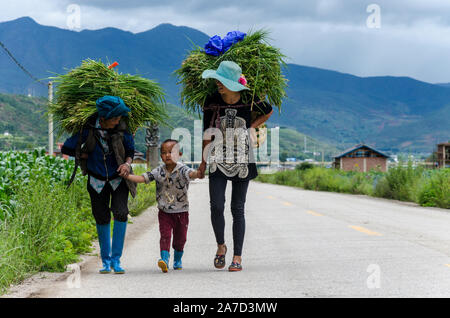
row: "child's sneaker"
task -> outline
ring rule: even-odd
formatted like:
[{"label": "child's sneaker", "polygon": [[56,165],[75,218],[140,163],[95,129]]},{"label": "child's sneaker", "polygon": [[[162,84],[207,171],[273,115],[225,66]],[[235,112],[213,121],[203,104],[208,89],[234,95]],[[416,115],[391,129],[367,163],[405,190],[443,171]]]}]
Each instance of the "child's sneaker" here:
[{"label": "child's sneaker", "polygon": [[158,267],[161,268],[162,272],[166,273],[168,272],[168,268],[169,260],[170,255],[168,251],[163,250],[162,252],[161,250],[161,258],[158,262]]}]

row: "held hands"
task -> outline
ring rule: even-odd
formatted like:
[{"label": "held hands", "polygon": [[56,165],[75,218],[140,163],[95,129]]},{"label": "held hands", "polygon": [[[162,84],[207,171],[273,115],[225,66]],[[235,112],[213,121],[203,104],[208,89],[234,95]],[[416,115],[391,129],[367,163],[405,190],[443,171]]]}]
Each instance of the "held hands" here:
[{"label": "held hands", "polygon": [[207,162],[202,161],[202,162],[199,167],[197,171],[198,173],[199,178],[202,179],[205,177],[206,163]]},{"label": "held hands", "polygon": [[119,172],[119,176],[126,178],[128,178],[129,175],[131,171],[131,165],[127,164],[129,163],[125,163],[121,165],[120,165],[118,169],[117,168],[117,172]]},{"label": "held hands", "polygon": [[205,175],[204,174],[204,170],[201,170],[199,166],[199,169],[196,170],[189,173],[189,177],[191,180],[196,179],[203,179]]}]

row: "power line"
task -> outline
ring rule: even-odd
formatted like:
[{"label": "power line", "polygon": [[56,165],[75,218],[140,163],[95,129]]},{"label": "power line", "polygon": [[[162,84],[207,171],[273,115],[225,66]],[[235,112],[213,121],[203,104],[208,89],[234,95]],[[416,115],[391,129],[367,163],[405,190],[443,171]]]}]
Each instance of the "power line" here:
[{"label": "power line", "polygon": [[23,71],[31,78],[35,81],[42,85],[47,86],[47,85],[40,80],[38,79],[34,76],[23,66],[18,61],[6,47],[0,40],[0,45],[11,58],[17,65]]}]

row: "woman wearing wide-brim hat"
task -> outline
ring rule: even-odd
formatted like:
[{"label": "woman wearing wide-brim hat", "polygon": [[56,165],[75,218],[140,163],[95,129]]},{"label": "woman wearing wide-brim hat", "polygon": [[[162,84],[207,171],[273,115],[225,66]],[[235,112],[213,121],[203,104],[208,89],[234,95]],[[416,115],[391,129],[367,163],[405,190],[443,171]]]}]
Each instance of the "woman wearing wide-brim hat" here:
[{"label": "woman wearing wide-brim hat", "polygon": [[[242,271],[242,252],[245,233],[245,204],[249,181],[257,177],[257,171],[250,140],[249,130],[259,126],[269,119],[273,111],[271,105],[264,101],[259,101],[252,104],[243,104],[241,97],[241,92],[248,89],[240,66],[232,61],[222,61],[217,70],[205,70],[202,75],[202,79],[215,79],[217,86],[217,92],[207,98],[203,106],[203,128],[204,134],[202,162],[199,169],[204,174],[209,159],[209,186],[211,217],[212,224],[218,246],[214,262],[215,267],[221,269],[226,266],[225,257],[227,250],[224,237],[225,221],[224,216],[226,182],[231,181],[232,185],[231,210],[233,219],[233,235],[234,251],[232,264],[228,267],[229,271]],[[263,114],[252,121],[252,111],[257,108],[258,112]]]}]

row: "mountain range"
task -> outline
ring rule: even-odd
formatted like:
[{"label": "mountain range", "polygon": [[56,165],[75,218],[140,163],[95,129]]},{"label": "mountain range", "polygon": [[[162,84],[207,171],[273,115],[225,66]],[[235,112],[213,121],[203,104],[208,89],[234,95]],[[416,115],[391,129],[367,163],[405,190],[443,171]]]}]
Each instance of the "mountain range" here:
[{"label": "mountain range", "polygon": [[[363,142],[386,152],[431,152],[437,142],[450,140],[450,86],[443,84],[432,84],[405,77],[360,77],[339,72],[294,64],[287,64],[284,73],[289,80],[286,99],[283,104],[281,113],[273,115],[268,126],[283,126],[320,140],[341,149]],[[168,102],[179,105],[179,90],[172,72],[178,68],[194,44],[202,46],[208,41],[209,36],[193,28],[163,24],[145,32],[133,33],[113,28],[77,32],[38,24],[30,18],[26,17],[0,23],[0,40],[24,67],[37,78],[44,79],[55,74],[65,73],[69,69],[77,66],[86,58],[99,59],[119,62],[119,72],[137,74],[159,81],[166,91]],[[18,68],[5,52],[0,52],[0,93],[46,96],[46,87],[34,81]]]}]

